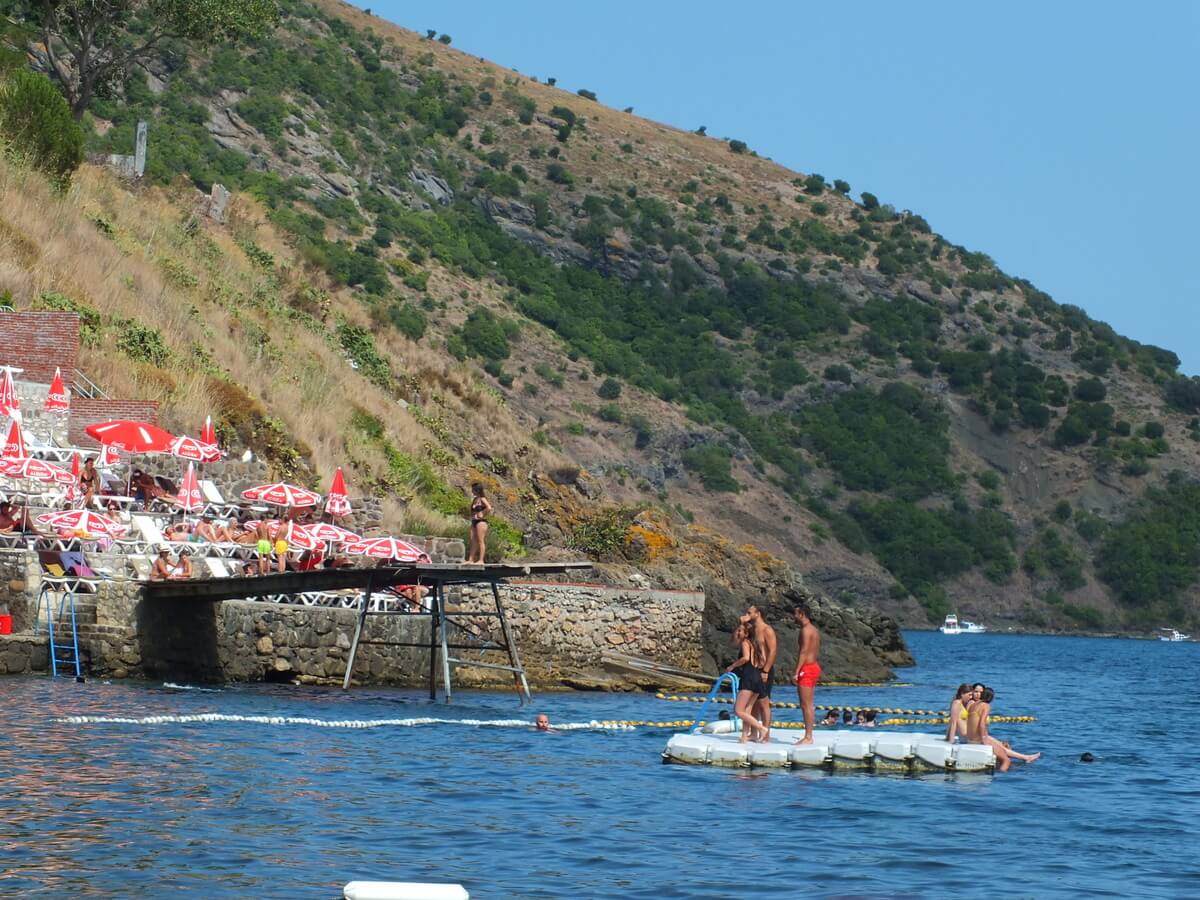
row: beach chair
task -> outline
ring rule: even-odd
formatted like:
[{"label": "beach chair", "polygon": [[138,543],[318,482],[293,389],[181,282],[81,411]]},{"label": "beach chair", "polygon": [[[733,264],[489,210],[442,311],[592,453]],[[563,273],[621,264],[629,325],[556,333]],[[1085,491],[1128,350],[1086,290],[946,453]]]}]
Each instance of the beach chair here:
[{"label": "beach chair", "polygon": [[214,578],[227,578],[232,575],[226,566],[224,560],[220,558],[208,556],[201,557],[201,558],[211,577]]},{"label": "beach chair", "polygon": [[132,555],[127,557],[127,561],[133,570],[136,578],[144,580],[150,580],[153,570],[153,563],[150,557],[142,555]]},{"label": "beach chair", "polygon": [[200,479],[199,484],[202,495],[206,502],[205,512],[215,516],[225,517],[236,516],[240,510],[238,505],[225,499],[214,481],[207,479]]}]

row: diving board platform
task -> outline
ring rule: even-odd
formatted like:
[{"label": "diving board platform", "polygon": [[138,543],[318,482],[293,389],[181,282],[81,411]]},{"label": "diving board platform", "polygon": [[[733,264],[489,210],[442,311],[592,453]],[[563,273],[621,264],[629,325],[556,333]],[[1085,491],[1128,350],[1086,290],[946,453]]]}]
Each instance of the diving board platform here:
[{"label": "diving board platform", "polygon": [[[360,646],[367,644],[427,649],[429,656],[428,683],[430,700],[437,698],[437,680],[440,673],[445,702],[452,700],[452,668],[460,666],[510,671],[520,702],[531,701],[531,694],[514,635],[510,629],[498,585],[514,578],[562,574],[591,570],[591,561],[554,563],[445,564],[417,563],[371,568],[346,568],[218,578],[142,582],[143,597],[150,603],[196,602],[217,603],[228,600],[248,600],[344,590],[359,591],[356,617],[342,688],[349,689]],[[415,620],[430,619],[429,642],[371,640],[364,636],[370,616],[403,616]],[[388,609],[385,605],[373,603],[373,596],[401,585],[415,584],[428,588],[423,610]],[[448,607],[446,588],[472,584],[490,584],[492,601],[481,608]],[[493,640],[480,634],[470,620],[497,619],[502,640]],[[486,661],[455,655],[462,650],[501,654],[498,661]]]},{"label": "diving board platform", "polygon": [[739,732],[676,734],[670,738],[663,753],[664,762],[734,767],[811,768],[905,772],[938,771],[991,773],[995,768],[995,756],[991,747],[977,744],[948,744],[941,735],[864,730],[816,731],[811,745],[795,744],[803,733],[794,729],[772,729],[767,743],[741,743]]}]

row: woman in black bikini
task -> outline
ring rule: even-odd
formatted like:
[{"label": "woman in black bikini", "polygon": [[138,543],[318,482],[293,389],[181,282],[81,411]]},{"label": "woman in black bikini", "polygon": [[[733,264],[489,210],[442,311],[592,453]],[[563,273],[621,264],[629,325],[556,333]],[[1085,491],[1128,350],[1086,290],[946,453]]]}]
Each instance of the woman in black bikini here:
[{"label": "woman in black bikini", "polygon": [[484,495],[484,486],[477,481],[471,485],[473,498],[470,507],[470,538],[466,564],[481,564],[485,563],[486,539],[488,528],[487,518],[492,511],[492,505]]},{"label": "woman in black bikini", "polygon": [[753,716],[751,711],[762,690],[762,684],[760,672],[761,661],[757,659],[754,641],[754,623],[744,616],[734,631],[734,638],[740,644],[740,656],[726,671],[735,673],[739,679],[739,690],[735,703],[734,714],[742,720],[743,724],[740,743],[766,740],[762,723]]}]

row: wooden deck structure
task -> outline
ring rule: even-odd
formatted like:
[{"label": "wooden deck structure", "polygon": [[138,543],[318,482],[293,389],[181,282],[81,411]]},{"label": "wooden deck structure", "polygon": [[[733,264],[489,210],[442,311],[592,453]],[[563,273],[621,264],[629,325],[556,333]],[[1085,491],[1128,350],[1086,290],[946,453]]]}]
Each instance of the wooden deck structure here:
[{"label": "wooden deck structure", "polygon": [[[368,642],[394,646],[427,647],[429,655],[428,683],[430,698],[436,700],[439,659],[445,702],[452,700],[452,666],[470,666],[511,672],[518,697],[523,704],[532,698],[499,591],[499,584],[513,578],[552,575],[589,570],[593,564],[585,562],[469,565],[463,564],[415,564],[373,568],[326,569],[307,572],[285,572],[253,577],[142,582],[144,597],[151,602],[216,602],[349,589],[361,590],[355,627],[342,688],[348,690],[359,646]],[[429,643],[368,641],[363,636],[368,616],[430,617]],[[373,607],[373,595],[398,585],[414,583],[429,587],[428,609],[419,613]],[[446,603],[445,588],[473,584],[490,584],[494,608],[448,611]],[[464,619],[497,618],[503,643],[480,637]],[[506,654],[506,663],[472,660],[450,655],[457,650],[492,651]],[[463,634],[473,639],[464,644]]]}]

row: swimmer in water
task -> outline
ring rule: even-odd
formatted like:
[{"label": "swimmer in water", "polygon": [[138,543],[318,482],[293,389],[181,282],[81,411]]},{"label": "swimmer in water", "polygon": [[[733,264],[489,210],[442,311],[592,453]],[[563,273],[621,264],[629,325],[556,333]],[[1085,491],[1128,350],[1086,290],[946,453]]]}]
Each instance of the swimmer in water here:
[{"label": "swimmer in water", "polygon": [[538,714],[535,719],[535,730],[539,732],[550,733],[558,733],[558,731],[551,727],[549,717],[544,713],[542,714]]}]

